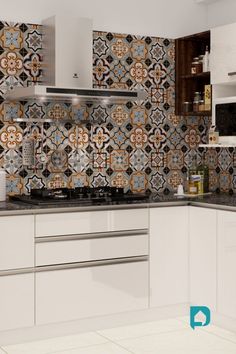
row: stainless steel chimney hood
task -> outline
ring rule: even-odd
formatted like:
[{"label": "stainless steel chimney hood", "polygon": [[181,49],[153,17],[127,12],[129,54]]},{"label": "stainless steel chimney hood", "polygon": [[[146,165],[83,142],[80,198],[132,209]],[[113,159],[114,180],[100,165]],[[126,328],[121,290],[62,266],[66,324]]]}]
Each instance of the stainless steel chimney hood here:
[{"label": "stainless steel chimney hood", "polygon": [[85,18],[75,18],[63,16],[54,16],[42,21],[44,44],[43,57],[44,73],[42,85],[38,85],[26,87],[17,87],[12,90],[7,92],[4,97],[8,100],[26,100],[31,99],[54,100],[71,101],[75,103],[85,102],[90,103],[97,102],[101,102],[109,104],[121,104],[129,101],[144,100],[147,94],[144,90],[136,91],[131,90],[105,89],[95,89],[92,87],[93,81],[93,24],[91,19]]},{"label": "stainless steel chimney hood", "polygon": [[72,88],[64,88],[49,86],[35,85],[37,86],[21,87],[17,87],[13,90],[8,92],[5,96],[6,99],[10,101],[20,101],[29,100],[33,99],[42,101],[53,100],[69,102],[73,104],[86,103],[92,104],[97,102],[105,104],[124,104],[125,102],[132,101],[145,100],[146,96],[145,91],[118,90],[98,89]]}]

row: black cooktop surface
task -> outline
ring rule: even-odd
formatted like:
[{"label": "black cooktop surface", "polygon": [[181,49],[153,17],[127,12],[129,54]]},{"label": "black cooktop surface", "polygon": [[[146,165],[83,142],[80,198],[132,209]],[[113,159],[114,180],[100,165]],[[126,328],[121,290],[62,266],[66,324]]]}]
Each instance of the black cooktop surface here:
[{"label": "black cooktop surface", "polygon": [[132,202],[144,200],[148,199],[149,195],[145,193],[140,193],[124,192],[124,188],[108,187],[98,187],[94,188],[88,187],[79,187],[72,189],[65,188],[55,189],[32,189],[30,195],[17,195],[10,198],[14,201],[18,201],[34,205],[67,205],[65,204],[83,205],[106,204],[110,202],[112,203],[119,202]]}]

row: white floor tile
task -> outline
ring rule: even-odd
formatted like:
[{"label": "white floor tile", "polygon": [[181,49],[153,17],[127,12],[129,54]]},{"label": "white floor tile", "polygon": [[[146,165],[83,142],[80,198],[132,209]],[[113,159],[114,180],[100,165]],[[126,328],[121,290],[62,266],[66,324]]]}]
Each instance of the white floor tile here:
[{"label": "white floor tile", "polygon": [[187,323],[189,324],[190,322],[190,317],[188,316],[182,316],[184,317],[179,317],[176,319],[182,322]]},{"label": "white floor tile", "polygon": [[83,333],[81,334],[55,338],[33,342],[7,346],[2,348],[9,354],[46,354],[54,352],[66,350],[94,345],[102,344],[107,342],[107,340],[95,333]]},{"label": "white floor tile", "polygon": [[236,343],[233,343],[206,332],[189,329],[190,330],[183,330],[176,332],[167,333],[163,334],[158,334],[132,339],[123,340],[117,342],[131,352],[137,354],[207,354],[236,354]]},{"label": "white floor tile", "polygon": [[124,349],[119,346],[112,343],[106,343],[106,344],[94,346],[83,348],[79,348],[72,350],[70,350],[55,352],[52,354],[131,354],[130,352]]},{"label": "white floor tile", "polygon": [[173,319],[163,320],[153,322],[149,322],[128,326],[119,327],[103,330],[96,332],[102,335],[109,339],[114,341],[131,338],[136,338],[142,336],[154,334],[167,332],[184,329],[184,328],[188,328],[188,325],[180,321]]},{"label": "white floor tile", "polygon": [[236,333],[231,332],[229,331],[213,325],[209,325],[209,326],[201,328],[207,332],[211,333],[220,337],[231,341],[236,343]]}]

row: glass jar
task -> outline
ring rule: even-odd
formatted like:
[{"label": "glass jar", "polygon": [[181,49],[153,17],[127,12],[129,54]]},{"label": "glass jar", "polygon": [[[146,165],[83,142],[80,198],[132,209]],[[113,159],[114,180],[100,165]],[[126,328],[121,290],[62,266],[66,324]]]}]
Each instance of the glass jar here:
[{"label": "glass jar", "polygon": [[204,100],[200,100],[199,103],[199,111],[204,111],[205,109],[205,107]]},{"label": "glass jar", "polygon": [[194,74],[198,74],[202,72],[202,63],[197,56],[196,58],[194,58],[192,63],[191,64],[191,74],[196,75]]},{"label": "glass jar", "polygon": [[183,103],[183,112],[186,113],[193,111],[192,110],[192,102],[186,102],[188,101],[184,102]]},{"label": "glass jar", "polygon": [[196,194],[200,193],[202,189],[201,186],[201,182],[202,184],[201,180],[202,180],[200,175],[192,175],[190,176],[189,185],[189,194]]},{"label": "glass jar", "polygon": [[201,92],[196,91],[195,93],[194,91],[194,101],[201,101]]},{"label": "glass jar", "polygon": [[193,112],[199,112],[199,101],[194,101],[193,104]]}]

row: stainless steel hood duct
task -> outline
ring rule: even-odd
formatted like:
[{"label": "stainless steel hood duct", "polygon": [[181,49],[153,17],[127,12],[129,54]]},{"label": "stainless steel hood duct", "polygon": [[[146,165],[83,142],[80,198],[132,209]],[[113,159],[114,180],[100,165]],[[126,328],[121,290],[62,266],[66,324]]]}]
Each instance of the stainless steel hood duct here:
[{"label": "stainless steel hood duct", "polygon": [[83,18],[75,18],[63,16],[54,16],[42,21],[44,34],[43,69],[44,75],[42,85],[31,86],[27,87],[17,87],[5,94],[6,100],[24,100],[33,99],[54,100],[71,101],[75,103],[84,102],[92,103],[95,102],[101,102],[109,104],[115,103],[119,104],[129,101],[144,100],[146,96],[146,92],[142,91],[103,89],[96,89],[92,88],[93,78],[93,24],[91,19]]}]

